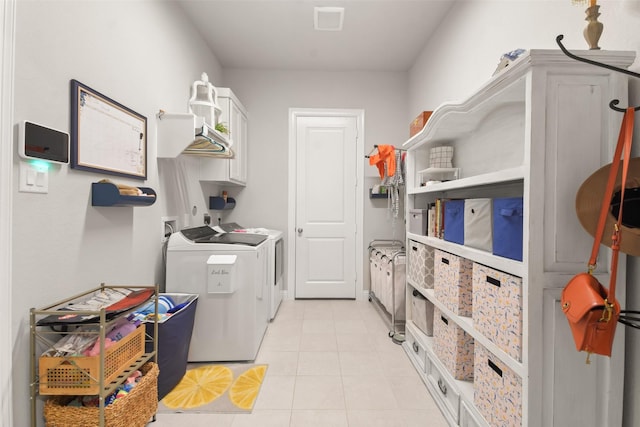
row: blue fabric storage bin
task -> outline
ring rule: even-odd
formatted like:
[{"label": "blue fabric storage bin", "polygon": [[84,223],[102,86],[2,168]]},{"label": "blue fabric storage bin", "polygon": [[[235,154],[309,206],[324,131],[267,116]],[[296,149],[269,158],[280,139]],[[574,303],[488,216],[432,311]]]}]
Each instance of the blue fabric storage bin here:
[{"label": "blue fabric storage bin", "polygon": [[499,198],[493,200],[493,254],[499,256],[521,261],[523,257],[523,198]]},{"label": "blue fabric storage bin", "polygon": [[[160,293],[159,297],[166,296],[170,297],[177,307],[175,312],[169,317],[158,323],[158,353],[155,358],[160,372],[158,376],[158,400],[162,400],[182,379],[187,370],[187,360],[196,313],[198,294]],[[153,321],[145,322],[147,335],[154,337]],[[147,342],[145,351],[149,352],[153,350],[152,342]]]},{"label": "blue fabric storage bin", "polygon": [[458,200],[446,200],[444,203],[444,240],[462,245],[464,244],[464,199]]}]

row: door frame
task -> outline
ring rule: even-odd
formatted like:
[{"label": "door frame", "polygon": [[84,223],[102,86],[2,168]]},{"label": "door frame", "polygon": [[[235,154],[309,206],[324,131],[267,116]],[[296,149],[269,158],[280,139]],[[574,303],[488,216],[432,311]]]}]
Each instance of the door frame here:
[{"label": "door frame", "polygon": [[1,56],[0,61],[0,139],[2,143],[0,147],[0,311],[3,315],[4,325],[0,333],[0,425],[13,426],[13,394],[12,390],[13,354],[12,326],[13,322],[11,281],[12,275],[12,230],[11,232],[13,177],[13,131],[15,44],[15,23],[16,17],[14,0],[6,0],[0,8],[0,18],[3,30],[0,35]]},{"label": "door frame", "polygon": [[287,244],[288,248],[287,263],[287,299],[295,299],[296,257],[296,219],[297,155],[296,138],[297,131],[296,126],[298,117],[352,117],[356,119],[357,132],[356,137],[356,160],[355,164],[356,182],[355,194],[357,195],[355,216],[356,222],[356,248],[355,260],[356,287],[355,292],[357,300],[367,299],[363,289],[364,262],[363,235],[364,211],[363,192],[364,170],[364,161],[358,161],[364,159],[364,110],[360,109],[299,108],[289,108],[288,181],[288,223]]}]

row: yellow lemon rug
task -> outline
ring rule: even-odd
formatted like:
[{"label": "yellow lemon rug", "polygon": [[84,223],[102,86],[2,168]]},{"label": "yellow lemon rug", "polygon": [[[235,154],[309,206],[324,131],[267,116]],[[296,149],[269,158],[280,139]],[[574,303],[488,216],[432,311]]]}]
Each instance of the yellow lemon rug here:
[{"label": "yellow lemon rug", "polygon": [[158,412],[180,413],[184,412],[203,413],[250,413],[257,399],[267,368],[267,364],[237,364],[235,365],[212,365],[190,366],[179,384],[159,402]]}]

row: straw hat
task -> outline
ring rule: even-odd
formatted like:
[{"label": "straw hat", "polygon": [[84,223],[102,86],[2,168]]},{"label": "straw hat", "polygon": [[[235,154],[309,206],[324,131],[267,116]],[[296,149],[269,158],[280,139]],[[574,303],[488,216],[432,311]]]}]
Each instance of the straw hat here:
[{"label": "straw hat", "polygon": [[[620,235],[620,251],[633,256],[640,256],[640,158],[632,158],[629,162],[629,167],[625,192],[622,223]],[[595,236],[602,203],[611,167],[611,162],[595,172],[584,181],[576,195],[576,211],[580,222],[588,233]],[[602,244],[611,247],[612,242],[611,238],[619,209],[622,164],[621,162],[614,187],[611,207],[606,219],[602,240]]]}]

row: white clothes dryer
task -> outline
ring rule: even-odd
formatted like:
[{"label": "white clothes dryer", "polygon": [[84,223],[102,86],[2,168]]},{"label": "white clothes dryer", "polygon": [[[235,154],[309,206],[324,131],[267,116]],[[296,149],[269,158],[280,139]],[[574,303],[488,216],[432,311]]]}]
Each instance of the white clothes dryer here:
[{"label": "white clothes dryer", "polygon": [[268,263],[267,284],[269,288],[269,319],[273,320],[276,315],[283,298],[284,288],[284,247],[283,232],[279,230],[268,229],[264,228],[243,228],[234,222],[230,224],[222,224],[221,228],[232,233],[245,233],[262,234],[267,236],[267,255]]},{"label": "white clothes dryer", "polygon": [[269,315],[270,321],[274,319],[276,315],[283,298],[284,286],[284,247],[283,232],[278,230],[268,230],[268,239],[267,243],[268,247],[268,285],[270,288],[270,308]]}]

